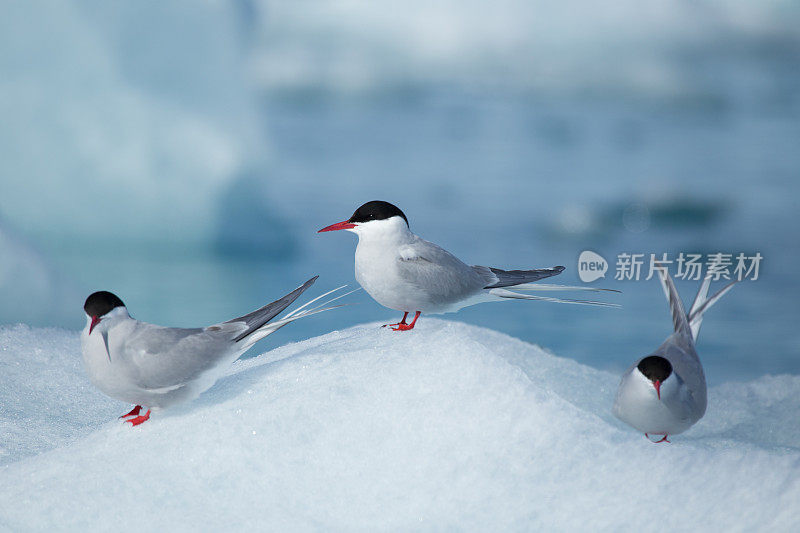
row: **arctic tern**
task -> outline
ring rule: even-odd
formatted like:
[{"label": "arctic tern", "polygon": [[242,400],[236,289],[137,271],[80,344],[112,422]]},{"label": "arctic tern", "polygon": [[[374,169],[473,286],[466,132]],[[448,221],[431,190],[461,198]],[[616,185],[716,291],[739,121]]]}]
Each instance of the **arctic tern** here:
[{"label": "arctic tern", "polygon": [[[593,288],[538,284],[531,283],[561,273],[564,266],[530,270],[505,270],[482,266],[469,266],[442,248],[419,237],[410,230],[407,217],[399,208],[385,201],[370,201],[359,207],[349,219],[323,228],[319,232],[345,230],[355,233],[359,238],[355,254],[355,278],[368,294],[381,305],[404,313],[402,320],[395,324],[386,324],[395,330],[404,331],[413,329],[421,313],[448,313],[477,303],[514,299],[537,300],[552,302],[619,307],[615,304],[582,300],[564,299],[511,292],[508,288],[527,291],[568,290],[608,290]],[[405,321],[411,312],[416,313],[410,324]]]},{"label": "arctic tern", "polygon": [[706,276],[687,315],[673,282],[665,268],[661,266],[657,270],[664,291],[669,303],[674,331],[655,352],[637,361],[623,374],[616,395],[612,413],[619,419],[642,432],[649,439],[651,434],[663,436],[658,442],[669,442],[668,437],[685,431],[703,417],[707,406],[707,389],[703,368],[695,348],[704,313],[731,289],[736,280],[726,285],[711,297],[707,299],[711,278]]},{"label": "arctic tern", "polygon": [[226,367],[237,359],[255,343],[292,321],[340,306],[322,307],[349,293],[342,294],[314,308],[307,307],[322,298],[342,288],[334,289],[312,300],[276,321],[271,321],[315,282],[316,276],[293,291],[279,299],[243,316],[202,328],[170,328],[142,322],[131,317],[125,305],[119,297],[107,291],[95,292],[88,297],[84,306],[87,319],[81,338],[84,365],[93,384],[110,397],[136,405],[132,410],[121,417],[135,426],[148,420],[152,409],[165,408],[181,402],[192,400],[211,387]]}]

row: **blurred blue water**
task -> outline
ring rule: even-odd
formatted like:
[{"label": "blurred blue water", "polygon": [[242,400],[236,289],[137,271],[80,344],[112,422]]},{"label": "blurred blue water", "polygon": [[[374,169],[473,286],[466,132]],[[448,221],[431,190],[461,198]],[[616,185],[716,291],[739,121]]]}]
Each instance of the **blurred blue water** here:
[{"label": "blurred blue water", "polygon": [[[314,274],[320,274],[319,290],[352,282],[354,235],[314,233],[319,227],[347,218],[360,203],[375,198],[391,200],[405,210],[414,231],[443,245],[469,263],[518,268],[564,264],[569,268],[557,281],[579,285],[575,266],[581,250],[597,250],[613,264],[618,253],[761,252],[764,258],[759,281],[741,283],[707,316],[700,348],[712,382],[769,373],[800,372],[800,339],[793,325],[800,319],[798,285],[791,275],[798,260],[796,212],[800,183],[792,173],[792,145],[800,132],[796,117],[768,117],[703,110],[664,112],[653,105],[619,106],[607,101],[556,101],[431,93],[409,102],[398,98],[365,103],[348,100],[301,106],[280,100],[268,102],[266,114],[277,154],[268,174],[275,208],[286,222],[277,226],[266,224],[259,231],[288,233],[298,249],[287,258],[214,253],[163,252],[151,255],[137,250],[122,253],[70,248],[59,253],[55,260],[87,287],[116,289],[140,319],[185,326],[222,320],[272,300]],[[463,310],[456,318],[506,332],[594,366],[618,369],[657,346],[670,330],[667,305],[656,281],[614,281],[611,273],[598,285],[623,290],[621,311],[523,302],[489,304]],[[398,318],[361,293],[350,298],[360,304],[292,325],[264,344],[296,340],[362,321]],[[632,232],[622,224],[626,206],[649,206],[652,220],[644,232]],[[678,282],[680,292],[690,302],[699,283]]]},{"label": "blurred blue water", "polygon": [[[358,205],[373,198],[391,201],[404,209],[414,231],[452,251],[468,263],[513,268],[567,265],[557,282],[577,285],[576,260],[582,249],[596,250],[613,263],[618,253],[760,252],[764,257],[759,281],[740,283],[706,318],[699,347],[711,383],[772,373],[800,373],[799,286],[794,276],[800,256],[797,216],[800,193],[800,79],[798,39],[778,28],[766,38],[731,38],[687,46],[681,41],[651,63],[668,67],[673,77],[655,90],[643,90],[621,80],[628,71],[610,63],[600,76],[596,73],[554,86],[531,65],[533,84],[518,77],[525,60],[510,66],[507,79],[482,63],[440,76],[428,62],[397,56],[398,71],[376,71],[371,46],[365,69],[377,78],[342,90],[340,77],[305,78],[289,87],[272,79],[255,84],[249,105],[241,105],[239,91],[226,89],[221,103],[215,90],[197,90],[234,56],[283,50],[298,37],[259,37],[256,24],[225,24],[223,35],[238,34],[227,55],[206,67],[188,62],[186,76],[161,78],[142,49],[127,55],[133,41],[112,33],[128,77],[140,88],[152,85],[157,98],[140,104],[157,114],[166,108],[168,124],[201,116],[220,137],[201,137],[212,146],[234,147],[211,155],[195,144],[159,147],[159,153],[126,154],[131,183],[120,187],[107,167],[101,168],[102,196],[67,182],[58,184],[63,213],[35,212],[0,203],[12,227],[72,289],[67,313],[48,314],[42,301],[26,304],[39,310],[20,314],[18,294],[0,303],[2,321],[82,327],[81,301],[91,290],[106,289],[118,293],[138,319],[178,326],[192,326],[232,318],[279,296],[318,273],[317,293],[345,283],[353,283],[354,235],[315,233],[318,228],[347,218]],[[670,331],[667,305],[656,280],[617,282],[611,270],[601,286],[620,289],[621,311],[527,302],[488,304],[464,310],[453,318],[500,330],[597,367],[619,370],[657,346]],[[362,292],[350,298],[356,305],[292,324],[260,344],[261,349],[365,321],[396,319],[398,314],[377,305]],[[16,203],[31,201],[21,180],[7,188]],[[688,304],[699,283],[679,281],[678,287]],[[98,219],[71,217],[70,205],[84,213],[102,205]],[[70,179],[79,180],[97,169],[80,164]],[[198,17],[197,34],[217,23],[213,17]],[[193,175],[209,166],[216,169],[192,186]],[[156,162],[131,171],[138,157]],[[237,141],[255,122],[260,132]],[[637,225],[624,224],[631,212],[641,215]],[[289,7],[273,9],[273,26]],[[229,118],[227,102],[238,102],[236,115]],[[336,45],[348,50],[345,28]],[[115,202],[125,216],[114,221]],[[332,47],[330,64],[337,65],[336,46]],[[13,168],[15,176],[29,168],[21,164]],[[319,54],[326,44],[307,44]],[[256,17],[246,9],[236,17]],[[185,92],[192,97],[176,105]]]}]

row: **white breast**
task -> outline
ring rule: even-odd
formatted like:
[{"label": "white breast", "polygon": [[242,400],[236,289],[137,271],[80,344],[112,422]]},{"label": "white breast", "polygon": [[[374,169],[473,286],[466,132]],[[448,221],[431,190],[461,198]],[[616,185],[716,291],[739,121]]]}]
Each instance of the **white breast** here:
[{"label": "white breast", "polygon": [[485,280],[471,268],[442,248],[419,237],[409,230],[404,220],[398,216],[385,220],[371,221],[352,229],[360,237],[355,256],[355,276],[360,285],[380,304],[392,309],[407,312],[440,313],[456,311],[466,305],[486,300],[481,293]]},{"label": "white breast", "polygon": [[661,386],[661,400],[650,380],[637,371],[635,366],[624,375],[618,388],[612,413],[621,420],[642,432],[657,435],[672,435],[681,433],[693,425],[703,415],[697,416],[685,383],[674,374]]},{"label": "white breast", "polygon": [[[121,361],[112,359],[107,351],[102,335],[96,332],[89,336],[87,327],[81,335],[83,361],[85,369],[92,383],[105,394],[114,398],[131,403],[141,403],[138,388],[133,385],[126,368]],[[119,351],[121,332],[116,328],[111,328],[108,334],[109,350],[112,354]]]},{"label": "white breast", "polygon": [[383,306],[403,312],[428,311],[427,295],[418,287],[403,278],[400,272],[400,259],[395,250],[387,250],[386,247],[360,242],[356,249],[355,260],[355,277],[358,282],[370,296]]}]

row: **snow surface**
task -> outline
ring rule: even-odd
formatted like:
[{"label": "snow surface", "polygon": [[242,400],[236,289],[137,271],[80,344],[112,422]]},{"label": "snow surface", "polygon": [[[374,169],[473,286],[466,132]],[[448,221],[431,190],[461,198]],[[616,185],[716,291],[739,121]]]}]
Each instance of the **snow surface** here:
[{"label": "snow surface", "polygon": [[13,326],[0,329],[0,530],[217,530],[234,528],[309,529],[624,530],[797,530],[800,520],[800,376],[766,376],[746,384],[730,383],[710,389],[710,407],[704,419],[669,445],[654,445],[609,414],[618,377],[548,353],[541,348],[483,328],[427,318],[411,333],[396,333],[370,323],[277,348],[258,357],[236,363],[229,374],[193,403],[156,414],[145,425],[132,429],[115,419],[131,407],[103,396],[90,385],[81,368],[78,334],[70,331]]}]

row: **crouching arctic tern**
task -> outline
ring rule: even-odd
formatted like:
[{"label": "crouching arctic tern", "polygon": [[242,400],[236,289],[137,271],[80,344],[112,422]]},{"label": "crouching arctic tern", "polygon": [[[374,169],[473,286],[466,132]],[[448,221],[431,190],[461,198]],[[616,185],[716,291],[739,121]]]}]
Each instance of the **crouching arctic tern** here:
[{"label": "crouching arctic tern", "polygon": [[708,299],[710,277],[705,278],[687,315],[673,282],[665,268],[661,267],[657,271],[671,310],[674,332],[654,353],[643,358],[632,365],[622,377],[616,395],[613,412],[617,418],[644,433],[648,439],[651,434],[664,436],[658,442],[669,442],[666,437],[684,432],[703,417],[707,404],[707,389],[703,368],[695,349],[695,345],[704,313],[722,297],[733,285],[735,281],[728,284]]},{"label": "crouching arctic tern", "polygon": [[[411,231],[405,214],[395,206],[385,201],[371,201],[360,206],[349,219],[323,228],[317,232],[347,230],[356,234],[359,238],[355,254],[355,278],[368,294],[381,305],[405,313],[399,323],[386,325],[401,331],[413,329],[421,313],[441,313],[454,312],[464,307],[484,302],[514,299],[539,300],[554,302],[618,307],[614,304],[582,300],[563,299],[512,292],[507,287],[525,291],[548,290],[607,290],[587,287],[572,287],[530,283],[562,273],[564,266],[531,270],[504,270],[482,266],[469,266],[442,248],[419,237]],[[410,324],[405,322],[410,311],[416,314]]]},{"label": "crouching arctic tern", "polygon": [[[142,322],[131,317],[121,299],[107,291],[95,292],[88,297],[84,306],[88,321],[81,335],[82,353],[85,367],[92,383],[109,397],[135,404],[132,410],[121,417],[135,426],[148,420],[152,409],[164,408],[193,399],[212,386],[224,368],[237,359],[255,343],[292,321],[340,306],[323,307],[348,293],[336,297],[314,308],[307,307],[322,298],[342,288],[335,289],[320,296],[273,322],[274,318],[291,304],[316,281],[314,277],[287,295],[248,314],[228,321],[201,328],[170,328]],[[146,413],[140,414],[143,407],[147,409]]]}]

